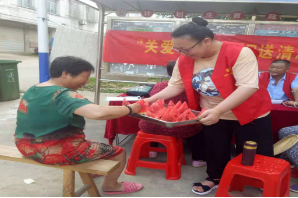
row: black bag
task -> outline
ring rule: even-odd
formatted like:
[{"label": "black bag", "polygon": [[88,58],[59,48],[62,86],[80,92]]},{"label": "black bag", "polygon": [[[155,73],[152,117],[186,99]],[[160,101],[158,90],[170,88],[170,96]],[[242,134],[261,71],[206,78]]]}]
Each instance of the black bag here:
[{"label": "black bag", "polygon": [[127,96],[137,96],[146,97],[150,97],[150,92],[152,89],[154,85],[148,84],[144,84],[142,85],[138,85],[128,90],[126,93]]}]

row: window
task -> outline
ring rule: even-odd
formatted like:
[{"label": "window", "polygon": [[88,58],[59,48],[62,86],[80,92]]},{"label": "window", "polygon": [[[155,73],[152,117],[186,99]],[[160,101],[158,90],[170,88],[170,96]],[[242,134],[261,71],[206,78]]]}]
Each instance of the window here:
[{"label": "window", "polygon": [[46,4],[47,8],[47,12],[50,14],[57,14],[57,9],[56,11],[57,5],[57,0],[47,0],[47,6]]},{"label": "window", "polygon": [[33,9],[35,6],[33,4],[32,0],[18,0],[18,5],[22,7]]}]

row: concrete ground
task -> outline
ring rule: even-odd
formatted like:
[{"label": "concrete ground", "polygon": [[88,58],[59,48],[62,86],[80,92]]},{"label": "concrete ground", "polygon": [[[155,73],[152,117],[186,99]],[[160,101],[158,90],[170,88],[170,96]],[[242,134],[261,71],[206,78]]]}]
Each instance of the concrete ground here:
[{"label": "concrete ground", "polygon": [[[57,169],[27,164],[0,160],[1,179],[0,182],[0,196],[3,197],[56,197],[62,195],[62,171]],[[199,196],[191,193],[192,183],[203,180],[207,177],[206,173],[206,167],[194,168],[191,165],[191,154],[189,149],[184,145],[187,165],[182,166],[182,175],[180,180],[165,180],[165,171],[153,169],[138,168],[135,176],[130,176],[123,173],[119,180],[122,181],[130,181],[142,183],[144,185],[144,189],[138,192],[131,194],[118,195],[118,197],[190,197]],[[20,99],[4,102],[0,102],[0,120],[1,132],[0,145],[14,146],[14,138],[13,136],[16,125],[16,111]],[[37,57],[27,57],[12,55],[15,60],[24,60],[23,64],[19,66],[20,83],[24,90],[29,87],[37,83],[36,75],[38,75],[37,68]],[[86,120],[86,129],[85,131],[87,138],[100,142],[109,143],[104,137],[105,125],[105,121]],[[244,192],[235,191],[230,194],[234,196],[262,196],[262,191],[252,187],[246,187]],[[120,145],[127,150],[127,157],[129,156],[135,136],[131,136]],[[101,105],[108,105],[104,99],[108,96],[115,96],[119,94],[101,94]],[[82,92],[80,93],[92,101],[94,98],[94,93],[90,92]],[[94,180],[100,190],[103,177],[99,177]],[[156,160],[162,162],[166,160],[166,154],[160,154]],[[78,175],[76,175],[76,189],[80,188],[82,184]],[[26,184],[23,179],[33,179],[35,182],[31,184]],[[298,179],[292,179],[292,184],[298,183]],[[215,196],[215,191],[206,196],[210,197]],[[291,196],[297,197],[298,193],[291,193]],[[0,54],[0,59],[4,59],[4,56]],[[82,196],[88,196],[86,193]]]}]

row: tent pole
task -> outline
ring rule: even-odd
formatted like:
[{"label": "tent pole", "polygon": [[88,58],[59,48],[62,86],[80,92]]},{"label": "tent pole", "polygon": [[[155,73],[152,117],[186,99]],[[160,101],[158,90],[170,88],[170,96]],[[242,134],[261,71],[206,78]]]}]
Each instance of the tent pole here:
[{"label": "tent pole", "polygon": [[97,4],[99,10],[99,14],[98,31],[97,48],[98,56],[96,68],[96,77],[95,94],[94,103],[98,105],[99,105],[100,101],[100,88],[101,80],[100,82],[101,76],[102,60],[103,50],[103,46],[104,28],[105,12],[105,8],[103,5],[99,4]]}]

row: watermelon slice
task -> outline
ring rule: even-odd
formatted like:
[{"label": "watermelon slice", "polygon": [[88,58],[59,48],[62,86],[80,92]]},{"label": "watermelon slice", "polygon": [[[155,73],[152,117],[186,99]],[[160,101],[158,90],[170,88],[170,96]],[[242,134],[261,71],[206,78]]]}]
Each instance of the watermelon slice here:
[{"label": "watermelon slice", "polygon": [[146,103],[144,104],[147,109],[150,107],[150,103],[147,101],[148,102],[144,102]]},{"label": "watermelon slice", "polygon": [[151,111],[147,111],[145,115],[150,117],[155,118],[155,116]]},{"label": "watermelon slice", "polygon": [[176,121],[180,114],[177,109],[175,105],[174,107],[171,108],[170,114],[174,116],[175,120]]},{"label": "watermelon slice", "polygon": [[152,112],[156,112],[162,109],[164,107],[162,107],[156,102],[154,103],[150,106],[148,110],[150,110]]},{"label": "watermelon slice", "polygon": [[158,112],[157,116],[154,118],[160,119],[160,121],[167,110],[167,108],[164,108],[159,111]]},{"label": "watermelon slice", "polygon": [[200,113],[196,118],[199,119],[199,117],[208,109],[205,108],[203,109],[202,109]]},{"label": "watermelon slice", "polygon": [[160,99],[155,102],[159,104],[161,108],[164,108],[165,104],[164,100],[160,100]]},{"label": "watermelon slice", "polygon": [[136,102],[136,103],[140,105],[141,106],[141,110],[140,110],[139,114],[146,114],[146,113],[148,109],[148,106],[147,108],[143,99]]},{"label": "watermelon slice", "polygon": [[182,104],[180,100],[175,106],[177,109],[178,110]]},{"label": "watermelon slice", "polygon": [[187,110],[188,110],[188,106],[186,102],[184,102],[179,108],[178,110],[180,114],[181,114]]},{"label": "watermelon slice", "polygon": [[122,104],[122,106],[126,105],[130,105],[130,103],[125,99],[127,98],[124,98]]},{"label": "watermelon slice", "polygon": [[175,105],[172,100],[168,103],[167,107],[174,107]]},{"label": "watermelon slice", "polygon": [[187,113],[188,119],[191,120],[196,119],[196,117],[190,109],[186,111]]},{"label": "watermelon slice", "polygon": [[145,103],[143,99],[139,100],[136,102],[136,103],[142,106],[144,106]]},{"label": "watermelon slice", "polygon": [[185,111],[185,117],[184,118],[185,120],[189,120],[189,116],[190,118],[188,111],[189,110]]},{"label": "watermelon slice", "polygon": [[164,114],[162,118],[162,120],[166,121],[167,122],[175,122],[175,117],[172,115],[171,115],[170,111],[171,113],[171,109],[167,109],[167,110]]},{"label": "watermelon slice", "polygon": [[181,114],[176,120],[177,121],[186,121],[186,116],[187,112],[185,112]]}]

